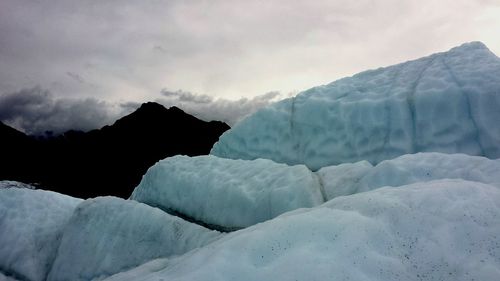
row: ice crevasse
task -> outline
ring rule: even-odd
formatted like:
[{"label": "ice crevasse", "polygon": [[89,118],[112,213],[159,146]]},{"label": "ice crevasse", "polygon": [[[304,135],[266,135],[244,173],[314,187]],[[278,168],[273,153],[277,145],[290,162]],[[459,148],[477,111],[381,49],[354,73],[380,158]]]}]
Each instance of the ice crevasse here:
[{"label": "ice crevasse", "polygon": [[327,166],[366,160],[373,164],[402,155],[424,152],[462,153],[495,159],[500,157],[500,73],[500,60],[480,42],[473,42],[454,48],[449,51],[388,67],[367,71],[321,86],[304,91],[296,96],[271,105],[253,114],[222,135],[212,149],[211,154],[221,157],[237,159],[249,159],[264,158],[287,164],[304,164],[314,171]]}]

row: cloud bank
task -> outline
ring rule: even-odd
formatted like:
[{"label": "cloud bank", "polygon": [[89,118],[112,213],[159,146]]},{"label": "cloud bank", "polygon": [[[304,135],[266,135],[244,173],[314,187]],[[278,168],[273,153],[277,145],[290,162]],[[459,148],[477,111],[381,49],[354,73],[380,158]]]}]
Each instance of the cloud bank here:
[{"label": "cloud bank", "polygon": [[236,100],[232,100],[221,98],[214,98],[208,95],[196,94],[180,90],[176,91],[170,91],[164,88],[161,92],[163,97],[155,100],[167,107],[176,106],[193,115],[205,121],[216,120],[225,122],[232,127],[238,122],[259,109],[279,100],[292,96],[294,93],[284,94],[275,91],[256,96],[252,98],[247,98],[243,97]]},{"label": "cloud bank", "polygon": [[85,131],[101,127],[114,121],[115,118],[126,112],[127,110],[119,109],[114,105],[94,98],[78,99],[57,98],[47,90],[38,87],[34,87],[2,95],[0,95],[0,121],[1,121],[28,134],[37,135],[41,135],[48,131],[58,134],[70,129],[81,130]]},{"label": "cloud bank", "polygon": [[[28,134],[35,135],[42,135],[48,132],[59,134],[71,129],[86,131],[99,128],[113,123],[119,118],[136,110],[142,103],[131,101],[118,103],[108,102],[92,98],[79,99],[57,98],[49,91],[39,86],[1,95],[0,96],[0,121]],[[164,89],[155,101],[167,107],[176,106],[188,113],[206,121],[216,120],[225,122],[232,126],[245,117],[259,109],[273,102],[287,97],[292,94],[285,95],[275,92],[271,92],[251,98],[242,98],[235,100],[216,98],[201,94],[194,94],[183,90],[171,91]]]}]

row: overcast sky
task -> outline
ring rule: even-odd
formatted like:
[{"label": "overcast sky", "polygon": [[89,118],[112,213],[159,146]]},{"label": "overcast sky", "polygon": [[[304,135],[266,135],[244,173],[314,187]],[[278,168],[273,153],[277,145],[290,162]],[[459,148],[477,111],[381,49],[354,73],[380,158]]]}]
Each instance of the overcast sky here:
[{"label": "overcast sky", "polygon": [[[21,0],[0,0],[0,101],[12,101],[14,95],[38,95],[60,112],[75,104],[109,109],[98,120],[110,120],[132,108],[135,103],[158,100],[168,104],[183,103],[185,107],[197,108],[198,114],[211,116],[211,112],[229,111],[225,116],[233,122],[239,117],[237,105],[246,104],[246,111],[314,86],[327,83],[364,70],[389,65],[446,50],[468,41],[483,41],[496,55],[500,54],[500,0],[357,0],[321,0],[243,1],[235,0],[217,1],[171,1]],[[13,117],[4,103],[0,116],[22,118],[20,111]]]}]

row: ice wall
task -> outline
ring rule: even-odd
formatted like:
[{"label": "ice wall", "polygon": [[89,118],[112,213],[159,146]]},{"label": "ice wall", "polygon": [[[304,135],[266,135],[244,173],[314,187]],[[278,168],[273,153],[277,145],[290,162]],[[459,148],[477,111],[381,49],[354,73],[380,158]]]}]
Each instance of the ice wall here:
[{"label": "ice wall", "polygon": [[259,111],[224,133],[212,149],[211,154],[225,158],[242,159],[264,158],[287,164],[305,164],[314,171],[322,167],[366,160],[373,164],[405,154],[420,152],[464,153],[492,158],[500,157],[500,78],[500,60],[481,43],[474,42],[423,58],[384,68],[368,71],[305,91],[293,98],[284,100]]},{"label": "ice wall", "polygon": [[174,212],[215,228],[225,230],[233,230],[246,227],[275,217],[285,212],[299,208],[315,206],[324,202],[317,176],[303,165],[290,166],[283,164],[279,164],[269,160],[259,159],[251,161],[226,159],[210,156],[189,157],[185,156],[176,156],[162,160],[149,169],[130,198],[157,207],[170,212]]}]

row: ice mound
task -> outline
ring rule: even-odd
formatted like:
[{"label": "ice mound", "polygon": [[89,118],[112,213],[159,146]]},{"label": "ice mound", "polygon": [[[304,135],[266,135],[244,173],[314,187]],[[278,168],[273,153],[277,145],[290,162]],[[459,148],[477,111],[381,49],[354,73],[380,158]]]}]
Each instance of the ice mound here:
[{"label": "ice mound", "polygon": [[107,276],[138,266],[152,259],[183,254],[193,249],[207,244],[217,239],[221,234],[172,216],[158,209],[133,201],[128,201],[113,197],[101,197],[85,201],[77,207],[67,226],[62,239],[57,256],[47,279],[49,281],[69,280],[76,281],[102,279]]},{"label": "ice mound", "polygon": [[476,42],[462,45],[446,52],[388,67],[368,71],[305,91],[294,98],[287,99],[258,111],[222,135],[212,149],[211,154],[225,158],[240,159],[264,158],[287,164],[305,164],[314,171],[322,167],[366,160],[373,164],[405,154],[424,152],[462,153],[493,158],[500,157],[500,77],[500,60],[481,43]]},{"label": "ice mound", "polygon": [[[497,280],[500,275],[500,189],[485,184],[458,180],[441,180],[425,183],[418,183],[399,188],[388,187],[350,196],[339,197],[319,207],[291,212],[261,224],[232,233],[205,247],[170,261],[157,261],[120,274],[118,279],[112,277],[108,280],[139,280],[143,281],[172,280],[327,280],[369,280],[373,281],[402,280],[425,280],[429,281],[446,280],[460,281],[471,280]],[[140,278],[134,279],[126,277],[139,274]]]},{"label": "ice mound", "polygon": [[326,197],[329,200],[335,197],[349,195],[374,189],[386,186],[392,186],[396,187],[418,182],[425,182],[440,179],[461,179],[489,184],[500,188],[500,159],[494,160],[483,157],[460,154],[426,153],[418,153],[416,154],[404,155],[394,159],[383,161],[374,167],[365,161],[350,164],[343,164],[336,166],[330,166],[320,169],[317,173],[321,180],[323,185]]},{"label": "ice mound", "polygon": [[[5,275],[19,280],[44,281],[53,262],[59,245],[63,230],[75,208],[82,200],[74,198],[53,192],[40,190],[34,190],[23,188],[1,188],[0,193],[0,272],[0,276]],[[20,182],[15,186],[24,186]]]},{"label": "ice mound", "polygon": [[202,156],[196,157],[176,156],[162,160],[149,169],[132,194],[131,199],[158,207],[164,210],[178,214],[217,229],[228,230],[233,230],[246,227],[275,217],[285,212],[299,208],[315,206],[324,202],[317,177],[304,165],[289,166],[284,164],[278,164],[269,160],[259,159],[252,161],[224,159],[213,156]]}]

